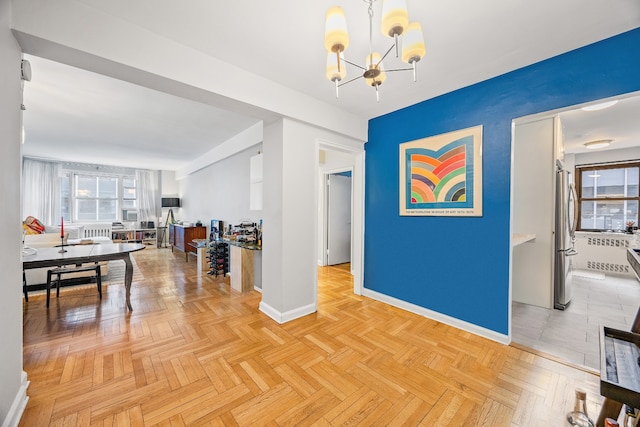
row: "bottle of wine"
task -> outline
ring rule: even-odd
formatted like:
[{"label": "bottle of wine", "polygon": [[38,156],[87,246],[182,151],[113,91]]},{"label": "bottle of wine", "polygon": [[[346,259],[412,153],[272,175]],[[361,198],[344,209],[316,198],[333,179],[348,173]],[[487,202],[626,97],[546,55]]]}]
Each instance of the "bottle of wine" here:
[{"label": "bottle of wine", "polygon": [[575,393],[575,399],[574,410],[567,414],[567,420],[570,426],[589,427],[595,427],[595,423],[589,417],[587,412],[586,397],[586,391],[580,388],[576,388]]}]

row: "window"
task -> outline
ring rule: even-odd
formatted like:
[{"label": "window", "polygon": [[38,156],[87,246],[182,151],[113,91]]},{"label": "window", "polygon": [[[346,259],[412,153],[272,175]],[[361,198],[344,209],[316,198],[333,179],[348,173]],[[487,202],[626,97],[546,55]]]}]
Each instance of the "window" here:
[{"label": "window", "polygon": [[103,221],[107,222],[127,220],[127,216],[132,217],[136,213],[137,205],[136,179],[130,176],[95,174],[88,172],[79,172],[69,171],[61,176],[61,210],[64,218],[73,218],[73,221],[84,222]]},{"label": "window", "polygon": [[118,179],[113,177],[96,176],[75,174],[74,178],[75,198],[75,219],[79,221],[113,221],[117,219],[118,197]]},{"label": "window", "polygon": [[639,192],[640,184],[640,163],[627,163],[596,166],[577,167],[577,185],[579,205],[579,230],[596,230],[600,231],[613,230],[624,230],[629,222],[633,221],[636,226],[638,222],[638,207],[640,200]]}]

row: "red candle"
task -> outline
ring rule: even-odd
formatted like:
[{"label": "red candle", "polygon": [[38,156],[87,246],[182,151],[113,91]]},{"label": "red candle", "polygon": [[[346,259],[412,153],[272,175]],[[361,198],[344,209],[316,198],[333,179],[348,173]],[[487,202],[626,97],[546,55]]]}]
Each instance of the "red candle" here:
[{"label": "red candle", "polygon": [[61,217],[61,230],[60,234],[61,238],[64,238],[64,219],[65,218]]}]

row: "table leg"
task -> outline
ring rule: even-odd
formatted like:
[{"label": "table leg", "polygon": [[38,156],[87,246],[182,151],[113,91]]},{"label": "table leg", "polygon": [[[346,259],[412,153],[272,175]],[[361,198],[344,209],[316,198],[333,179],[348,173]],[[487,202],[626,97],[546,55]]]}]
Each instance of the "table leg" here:
[{"label": "table leg", "polygon": [[128,252],[123,259],[125,263],[125,280],[126,302],[127,308],[132,312],[132,308],[130,300],[131,286],[133,274],[133,266],[130,258],[130,254]]}]

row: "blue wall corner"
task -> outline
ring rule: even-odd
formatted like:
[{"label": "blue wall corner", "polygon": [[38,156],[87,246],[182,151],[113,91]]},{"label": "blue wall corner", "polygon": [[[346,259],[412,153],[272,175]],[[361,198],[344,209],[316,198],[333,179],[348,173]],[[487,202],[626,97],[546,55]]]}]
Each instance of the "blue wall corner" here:
[{"label": "blue wall corner", "polygon": [[[369,122],[369,140],[366,145],[365,244],[364,287],[502,334],[508,334],[509,292],[511,138],[512,121],[516,118],[590,101],[640,90],[640,28],[619,35],[374,119]],[[400,217],[399,212],[399,144],[477,125],[483,125],[483,217]]]}]

